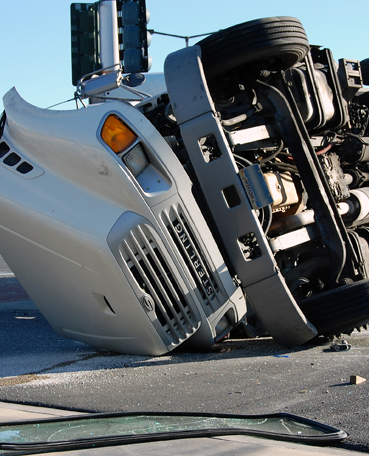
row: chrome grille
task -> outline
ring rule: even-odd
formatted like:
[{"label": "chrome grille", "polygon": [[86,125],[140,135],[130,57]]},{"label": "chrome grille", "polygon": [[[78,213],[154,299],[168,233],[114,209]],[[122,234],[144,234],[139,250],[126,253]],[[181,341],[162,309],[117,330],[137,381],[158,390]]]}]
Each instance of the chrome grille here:
[{"label": "chrome grille", "polygon": [[153,298],[155,304],[154,307],[156,318],[171,343],[177,344],[182,342],[195,332],[200,325],[199,318],[196,318],[197,313],[186,299],[167,264],[147,226],[143,225],[139,225],[130,231],[130,234],[124,240],[121,246],[121,253],[135,280],[141,289]]}]

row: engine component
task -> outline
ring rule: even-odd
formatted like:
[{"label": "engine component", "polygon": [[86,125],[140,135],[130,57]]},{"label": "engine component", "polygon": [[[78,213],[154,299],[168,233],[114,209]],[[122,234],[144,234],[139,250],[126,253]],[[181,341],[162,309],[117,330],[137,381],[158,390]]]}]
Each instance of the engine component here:
[{"label": "engine component", "polygon": [[265,172],[264,176],[273,200],[272,206],[273,212],[280,211],[284,212],[288,208],[292,205],[298,203],[299,199],[295,185],[290,172],[283,173],[275,172]]},{"label": "engine component", "polygon": [[337,151],[343,161],[352,164],[360,162],[369,162],[369,138],[364,137],[360,137],[356,135],[348,135],[339,147]]},{"label": "engine component", "polygon": [[[368,126],[369,120],[369,108],[362,104],[354,103],[349,104],[349,112],[350,118],[351,130],[353,134],[358,135],[364,136]],[[358,101],[361,99],[359,97]]]},{"label": "engine component", "polygon": [[336,202],[340,202],[344,200],[350,196],[349,190],[343,171],[340,165],[340,161],[338,156],[334,153],[327,153],[325,154],[318,155],[320,163],[324,171],[332,194]]}]

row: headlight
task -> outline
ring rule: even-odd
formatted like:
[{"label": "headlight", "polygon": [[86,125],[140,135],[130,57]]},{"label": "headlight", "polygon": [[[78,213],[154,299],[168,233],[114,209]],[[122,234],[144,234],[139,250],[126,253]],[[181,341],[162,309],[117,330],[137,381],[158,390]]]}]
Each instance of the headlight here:
[{"label": "headlight", "polygon": [[129,152],[123,156],[123,160],[126,165],[135,177],[143,171],[147,167],[149,163],[141,146],[138,144]]}]

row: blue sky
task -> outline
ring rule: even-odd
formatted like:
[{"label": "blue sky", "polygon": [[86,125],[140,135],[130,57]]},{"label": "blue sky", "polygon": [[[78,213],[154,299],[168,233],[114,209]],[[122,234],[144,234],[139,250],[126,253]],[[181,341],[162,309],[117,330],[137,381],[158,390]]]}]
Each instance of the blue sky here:
[{"label": "blue sky", "polygon": [[[145,0],[152,17],[148,27],[160,32],[189,36],[211,32],[253,19],[272,16],[293,16],[299,18],[303,24],[311,44],[317,44],[331,49],[336,60],[343,57],[361,60],[369,57],[368,40],[368,17],[369,5],[368,0],[356,0],[352,5],[338,0],[312,0],[308,2],[297,0]],[[74,89],[71,82],[70,31],[70,7],[71,1],[67,0],[2,0],[0,26],[0,56],[1,60],[0,83],[0,113],[3,109],[2,97],[11,87],[15,86],[23,98],[30,103],[40,107],[46,107],[73,97]],[[166,55],[184,46],[185,40],[153,35],[149,52],[153,61],[151,72],[161,72]],[[197,40],[190,40],[190,44],[195,44]],[[71,109],[75,105],[68,104]]]}]

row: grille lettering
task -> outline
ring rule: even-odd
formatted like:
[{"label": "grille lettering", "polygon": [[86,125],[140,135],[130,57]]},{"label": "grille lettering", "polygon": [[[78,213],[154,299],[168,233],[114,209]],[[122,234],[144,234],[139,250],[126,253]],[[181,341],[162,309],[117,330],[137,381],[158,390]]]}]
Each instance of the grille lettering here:
[{"label": "grille lettering", "polygon": [[197,256],[195,250],[192,245],[185,232],[184,231],[183,227],[180,222],[174,220],[173,224],[175,229],[184,248],[187,252],[188,257],[189,257],[198,277],[199,277],[200,281],[204,288],[207,295],[209,296],[213,294],[214,290],[212,286],[209,278],[206,272],[202,266],[200,260]]}]

